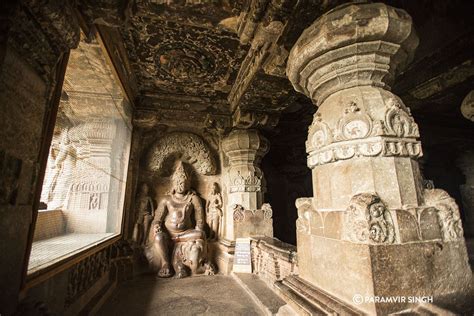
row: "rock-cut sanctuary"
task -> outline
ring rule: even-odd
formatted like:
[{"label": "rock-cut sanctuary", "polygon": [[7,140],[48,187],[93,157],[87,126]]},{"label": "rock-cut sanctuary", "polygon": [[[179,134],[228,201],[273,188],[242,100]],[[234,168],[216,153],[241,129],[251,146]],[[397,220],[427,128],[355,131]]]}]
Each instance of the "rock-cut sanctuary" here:
[{"label": "rock-cut sanctuary", "polygon": [[473,0],[108,0],[15,0],[0,2],[0,316],[101,315],[474,315],[474,45]]}]

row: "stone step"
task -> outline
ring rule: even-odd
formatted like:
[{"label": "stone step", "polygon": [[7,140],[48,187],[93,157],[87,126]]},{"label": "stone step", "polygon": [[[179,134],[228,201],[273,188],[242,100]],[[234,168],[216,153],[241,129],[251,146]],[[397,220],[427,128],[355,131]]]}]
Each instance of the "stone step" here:
[{"label": "stone step", "polygon": [[261,309],[265,315],[279,315],[283,316],[290,315],[297,315],[297,313],[281,298],[262,280],[256,274],[238,273],[233,273],[232,275],[239,285],[243,287]]},{"label": "stone step", "polygon": [[363,315],[364,313],[345,303],[337,299],[324,291],[309,284],[298,277],[293,275],[275,283],[275,286],[278,290],[280,295],[285,298],[296,311],[301,315]]}]

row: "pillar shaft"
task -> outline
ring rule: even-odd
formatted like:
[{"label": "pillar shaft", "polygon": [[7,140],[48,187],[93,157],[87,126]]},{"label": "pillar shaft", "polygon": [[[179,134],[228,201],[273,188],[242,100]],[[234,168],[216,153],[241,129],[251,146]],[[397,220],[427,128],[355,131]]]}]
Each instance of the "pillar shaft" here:
[{"label": "pillar shaft", "polygon": [[[309,128],[307,143],[308,165],[312,170],[314,197],[297,200],[298,257],[300,276],[350,304],[355,294],[365,297],[403,295],[442,295],[459,291],[468,286],[465,275],[470,275],[458,209],[453,199],[442,190],[424,190],[417,160],[422,154],[418,128],[409,110],[397,96],[390,92],[390,84],[411,60],[418,42],[410,16],[404,11],[379,3],[342,5],[323,16],[306,29],[293,48],[288,59],[287,74],[295,89],[307,95],[319,107]],[[365,312],[386,314],[406,308],[406,304],[372,302],[364,302],[358,307]]]}]

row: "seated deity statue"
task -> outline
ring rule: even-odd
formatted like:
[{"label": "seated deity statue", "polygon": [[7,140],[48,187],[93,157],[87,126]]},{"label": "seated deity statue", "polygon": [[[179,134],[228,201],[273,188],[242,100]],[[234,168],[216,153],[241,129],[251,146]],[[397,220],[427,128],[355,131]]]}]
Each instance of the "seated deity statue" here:
[{"label": "seated deity statue", "polygon": [[133,239],[137,245],[146,246],[147,241],[147,237],[149,234],[149,230],[151,222],[154,216],[154,205],[153,201],[149,195],[149,188],[147,184],[143,183],[137,197],[136,202],[136,207],[137,217],[133,233]]},{"label": "seated deity statue", "polygon": [[153,244],[147,255],[152,264],[158,267],[158,277],[169,277],[173,275],[173,269],[177,278],[181,278],[189,275],[200,274],[213,274],[214,269],[207,258],[207,248],[206,235],[204,231],[205,222],[204,217],[204,211],[202,207],[200,199],[194,191],[190,189],[190,179],[184,168],[183,163],[179,162],[172,177],[172,191],[159,202],[152,225],[153,229]]}]

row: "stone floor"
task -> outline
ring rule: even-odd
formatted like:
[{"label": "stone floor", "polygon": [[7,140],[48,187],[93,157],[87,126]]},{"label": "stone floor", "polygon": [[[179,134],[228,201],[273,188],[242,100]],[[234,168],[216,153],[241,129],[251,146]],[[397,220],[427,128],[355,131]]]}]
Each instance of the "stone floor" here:
[{"label": "stone floor", "polygon": [[113,233],[85,234],[73,233],[41,240],[33,241],[32,248],[28,268],[28,272],[31,273],[43,268],[68,256],[83,250],[100,242],[102,242],[106,239],[114,235]]},{"label": "stone floor", "polygon": [[129,316],[138,315],[222,315],[230,316],[235,315],[262,315],[262,312],[243,288],[239,286],[233,277],[221,275],[211,276],[203,276],[181,279],[158,279],[151,275],[143,275],[133,280],[121,284],[111,297],[104,305],[97,315],[125,315]]}]

